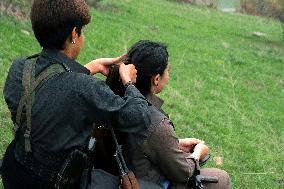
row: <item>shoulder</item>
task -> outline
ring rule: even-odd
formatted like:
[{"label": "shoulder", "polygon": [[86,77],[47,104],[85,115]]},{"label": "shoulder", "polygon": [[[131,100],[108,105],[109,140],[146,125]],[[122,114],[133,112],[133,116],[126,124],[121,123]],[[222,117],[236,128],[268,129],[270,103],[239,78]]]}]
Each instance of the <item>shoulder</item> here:
[{"label": "shoulder", "polygon": [[71,85],[71,86],[75,87],[74,89],[79,91],[83,91],[87,89],[89,90],[98,89],[102,86],[106,87],[107,86],[103,80],[100,80],[100,79],[93,76],[82,73],[70,72],[68,72],[65,74],[66,80],[67,78]]},{"label": "shoulder", "polygon": [[150,105],[149,108],[150,113],[151,117],[151,129],[156,128],[154,127],[159,127],[165,124],[165,123],[167,124],[171,124],[171,122],[169,118],[162,112],[153,105]]},{"label": "shoulder", "polygon": [[18,58],[13,61],[10,67],[9,72],[10,73],[17,73],[17,74],[22,72],[24,66],[25,60],[26,62],[27,57],[20,57],[22,58]]},{"label": "shoulder", "polygon": [[10,88],[8,86],[12,85],[12,86],[17,84],[21,84],[22,77],[23,73],[23,69],[26,58],[18,58],[13,61],[9,69],[9,71],[6,80],[6,87]]},{"label": "shoulder", "polygon": [[157,129],[162,127],[164,124],[164,122],[168,122],[168,118],[158,110],[155,106],[150,103],[149,103],[150,104],[148,107],[150,118],[150,123],[149,128],[148,126],[146,130],[143,130],[139,132],[133,133],[128,134],[128,137],[132,138],[133,137],[135,138],[132,142],[136,144],[146,144],[148,140],[152,140],[150,139],[157,134]]},{"label": "shoulder", "polygon": [[97,78],[93,76],[82,73],[70,72],[65,72],[67,73],[63,73],[62,77],[58,77],[57,80],[59,88],[62,87],[62,90],[69,91],[73,93],[75,95],[79,95],[83,97],[84,97],[84,99],[89,101],[89,100],[93,101],[96,98],[101,97],[108,96],[108,94],[112,93],[111,91],[104,81]]},{"label": "shoulder", "polygon": [[148,131],[147,137],[145,141],[145,142],[149,140],[154,141],[162,141],[167,137],[171,136],[175,136],[175,131],[171,120],[165,115],[156,108],[154,106],[150,106],[149,109],[150,109],[151,121],[150,127],[149,127],[147,131]]},{"label": "shoulder", "polygon": [[38,56],[37,54],[35,55],[23,57],[18,58],[14,59],[10,67],[9,71],[8,76],[11,75],[12,75],[18,79],[22,77],[23,71],[24,66],[26,61],[29,59],[31,59],[36,57]]},{"label": "shoulder", "polygon": [[171,120],[166,117],[162,118],[164,119],[159,120],[159,122],[155,125],[154,125],[149,129],[150,133],[149,137],[150,136],[155,138],[156,137],[162,138],[163,141],[164,137],[172,136],[176,136],[175,131],[172,123]]}]

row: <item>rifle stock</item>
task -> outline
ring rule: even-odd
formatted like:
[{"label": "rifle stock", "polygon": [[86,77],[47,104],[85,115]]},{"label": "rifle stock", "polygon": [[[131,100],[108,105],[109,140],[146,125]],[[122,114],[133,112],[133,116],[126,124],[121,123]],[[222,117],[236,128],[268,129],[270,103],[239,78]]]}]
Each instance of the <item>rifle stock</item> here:
[{"label": "rifle stock", "polygon": [[131,171],[130,170],[127,174],[121,177],[122,182],[121,184],[123,189],[140,189],[140,187],[136,178],[133,172]]},{"label": "rifle stock", "polygon": [[118,167],[120,175],[121,181],[121,185],[122,189],[140,189],[140,187],[136,178],[133,172],[129,170],[126,164],[122,153],[121,147],[122,146],[118,144],[113,128],[110,128],[114,141],[116,146],[116,150],[114,156],[116,160]]}]

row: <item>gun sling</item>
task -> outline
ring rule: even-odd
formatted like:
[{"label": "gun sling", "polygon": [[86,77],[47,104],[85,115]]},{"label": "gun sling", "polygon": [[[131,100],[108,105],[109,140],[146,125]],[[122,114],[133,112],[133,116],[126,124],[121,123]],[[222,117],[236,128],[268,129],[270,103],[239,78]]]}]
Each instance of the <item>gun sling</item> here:
[{"label": "gun sling", "polygon": [[[51,168],[45,167],[38,162],[32,158],[32,153],[40,153],[37,148],[32,151],[31,139],[32,140],[31,134],[32,130],[32,107],[34,102],[35,94],[38,89],[43,86],[46,81],[53,77],[69,70],[69,68],[64,64],[55,63],[51,65],[39,73],[37,77],[35,77],[35,68],[38,55],[33,56],[29,57],[25,60],[24,64],[22,82],[23,87],[23,91],[17,110],[16,116],[16,120],[14,124],[14,128],[15,140],[20,136],[16,136],[20,134],[18,131],[22,121],[22,116],[25,115],[26,117],[26,127],[24,131],[24,144],[19,143],[20,146],[23,146],[25,154],[21,163],[24,167],[34,172],[34,174],[42,176],[49,179],[49,180],[53,180],[57,172]],[[57,157],[53,157],[56,161]]]},{"label": "gun sling", "polygon": [[43,71],[35,78],[35,73],[36,57],[39,55],[35,55],[35,56],[29,58],[25,61],[25,65],[24,65],[22,82],[23,88],[23,94],[20,100],[17,110],[16,118],[16,122],[14,125],[14,129],[15,135],[21,123],[21,119],[24,108],[26,109],[26,123],[27,121],[26,129],[24,134],[25,144],[25,151],[28,152],[32,152],[31,143],[32,118],[32,107],[34,100],[35,95],[35,91],[41,87],[45,82],[54,76],[64,72],[66,72],[67,65],[55,64],[53,64],[47,68]]}]

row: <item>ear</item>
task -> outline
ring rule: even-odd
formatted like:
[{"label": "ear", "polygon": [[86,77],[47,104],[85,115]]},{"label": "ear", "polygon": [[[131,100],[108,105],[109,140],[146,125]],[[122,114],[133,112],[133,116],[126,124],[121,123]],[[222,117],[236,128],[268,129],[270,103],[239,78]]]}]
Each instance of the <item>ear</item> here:
[{"label": "ear", "polygon": [[157,75],[153,75],[151,79],[151,82],[153,86],[158,86],[159,82],[161,78],[160,74],[155,74]]},{"label": "ear", "polygon": [[72,42],[75,43],[77,38],[78,38],[77,28],[75,27],[74,27],[71,32],[70,38],[71,44]]}]

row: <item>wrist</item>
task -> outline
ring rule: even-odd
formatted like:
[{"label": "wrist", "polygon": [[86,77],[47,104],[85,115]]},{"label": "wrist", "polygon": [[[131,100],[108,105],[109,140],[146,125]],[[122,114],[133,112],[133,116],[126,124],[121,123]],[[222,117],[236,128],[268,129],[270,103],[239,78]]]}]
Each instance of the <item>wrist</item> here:
[{"label": "wrist", "polygon": [[124,84],[125,90],[128,86],[133,85],[134,85],[134,84],[131,80],[127,82]]},{"label": "wrist", "polygon": [[200,154],[195,151],[196,152],[193,152],[190,156],[190,158],[194,159],[195,161],[199,161],[200,159]]},{"label": "wrist", "polygon": [[123,84],[124,85],[131,81],[132,81],[130,77],[129,76],[125,77],[126,76],[122,77],[121,76],[121,80]]},{"label": "wrist", "polygon": [[91,75],[93,75],[99,72],[98,68],[97,68],[96,64],[95,64],[91,62],[85,65],[85,67],[89,70]]},{"label": "wrist", "polygon": [[200,171],[199,158],[197,158],[195,154],[192,154],[188,157],[194,162],[195,166],[194,174],[196,175],[200,174]]}]

